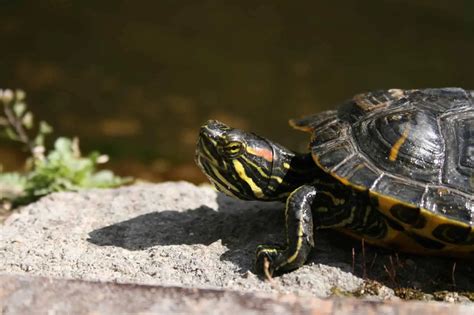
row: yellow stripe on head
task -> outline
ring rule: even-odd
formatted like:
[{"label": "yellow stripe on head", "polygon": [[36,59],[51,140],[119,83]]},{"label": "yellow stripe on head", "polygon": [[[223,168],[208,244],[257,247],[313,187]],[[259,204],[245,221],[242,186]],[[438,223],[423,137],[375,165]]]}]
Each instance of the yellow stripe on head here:
[{"label": "yellow stripe on head", "polygon": [[240,161],[236,160],[232,160],[233,164],[238,176],[248,184],[255,196],[255,197],[260,198],[264,197],[264,194],[261,188],[254,182],[252,178],[247,175],[244,167]]},{"label": "yellow stripe on head", "polygon": [[223,176],[221,174],[217,168],[216,168],[212,165],[210,165],[211,168],[216,178],[220,180],[220,182],[224,184],[228,190],[233,190],[231,191],[237,192],[240,190],[232,184]]}]

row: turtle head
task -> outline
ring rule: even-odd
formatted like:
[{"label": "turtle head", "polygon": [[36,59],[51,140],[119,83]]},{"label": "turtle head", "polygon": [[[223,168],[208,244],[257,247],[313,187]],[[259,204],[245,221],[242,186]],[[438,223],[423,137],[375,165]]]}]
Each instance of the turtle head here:
[{"label": "turtle head", "polygon": [[219,191],[241,199],[252,200],[274,200],[282,198],[282,186],[286,172],[285,165],[289,167],[290,159],[295,154],[281,146],[255,134],[236,129],[214,120],[210,120],[201,127],[196,150],[196,162],[209,179]]}]

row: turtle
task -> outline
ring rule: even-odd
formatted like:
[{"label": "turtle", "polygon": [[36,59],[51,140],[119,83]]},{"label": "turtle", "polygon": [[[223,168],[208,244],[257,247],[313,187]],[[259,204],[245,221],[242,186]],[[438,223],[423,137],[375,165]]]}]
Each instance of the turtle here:
[{"label": "turtle", "polygon": [[258,272],[279,273],[291,271],[303,265],[315,244],[315,236],[318,229],[334,229],[373,245],[421,255],[444,255],[456,257],[474,257],[474,92],[460,88],[427,88],[423,89],[396,89],[378,90],[359,94],[331,110],[289,121],[292,127],[310,133],[309,152],[298,153],[257,134],[230,127],[216,120],[210,120],[201,127],[195,155],[196,162],[216,189],[230,196],[245,200],[280,201],[285,203],[286,243],[281,245],[269,244],[258,246],[256,252],[256,268]]}]

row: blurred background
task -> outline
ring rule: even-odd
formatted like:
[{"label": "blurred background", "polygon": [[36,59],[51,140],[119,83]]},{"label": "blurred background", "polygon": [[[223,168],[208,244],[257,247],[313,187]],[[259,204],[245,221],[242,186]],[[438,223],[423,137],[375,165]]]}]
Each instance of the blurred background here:
[{"label": "blurred background", "polygon": [[[199,126],[210,118],[259,133],[299,151],[306,148],[307,136],[287,127],[287,119],[328,109],[359,92],[384,88],[409,88],[455,86],[474,89],[474,1],[393,0],[325,1],[169,1],[144,1],[0,0],[0,88],[23,88],[27,93],[27,102],[36,116],[49,122],[55,129],[55,136],[80,137],[83,153],[95,149],[110,155],[112,161],[106,165],[118,173],[155,181],[183,179],[198,182],[205,180],[194,164],[194,147]],[[4,141],[0,145],[0,162],[8,171],[22,168],[23,154],[16,146]]]}]

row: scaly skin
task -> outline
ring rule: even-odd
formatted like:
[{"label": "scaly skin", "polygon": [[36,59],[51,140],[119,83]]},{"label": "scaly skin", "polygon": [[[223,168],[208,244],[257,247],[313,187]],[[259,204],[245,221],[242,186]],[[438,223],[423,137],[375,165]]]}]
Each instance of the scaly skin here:
[{"label": "scaly skin", "polygon": [[320,169],[314,162],[310,154],[297,154],[275,143],[251,133],[229,127],[217,121],[209,121],[201,129],[196,152],[196,162],[218,190],[230,196],[246,200],[280,201],[287,203],[285,212],[287,244],[281,246],[275,245],[262,245],[257,248],[256,269],[262,274],[266,260],[268,272],[283,272],[298,268],[305,263],[309,253],[314,246],[314,230],[321,228],[345,228],[356,234],[375,239],[383,237],[388,228],[384,218],[373,208],[367,193],[356,192],[349,187],[343,185]]}]

